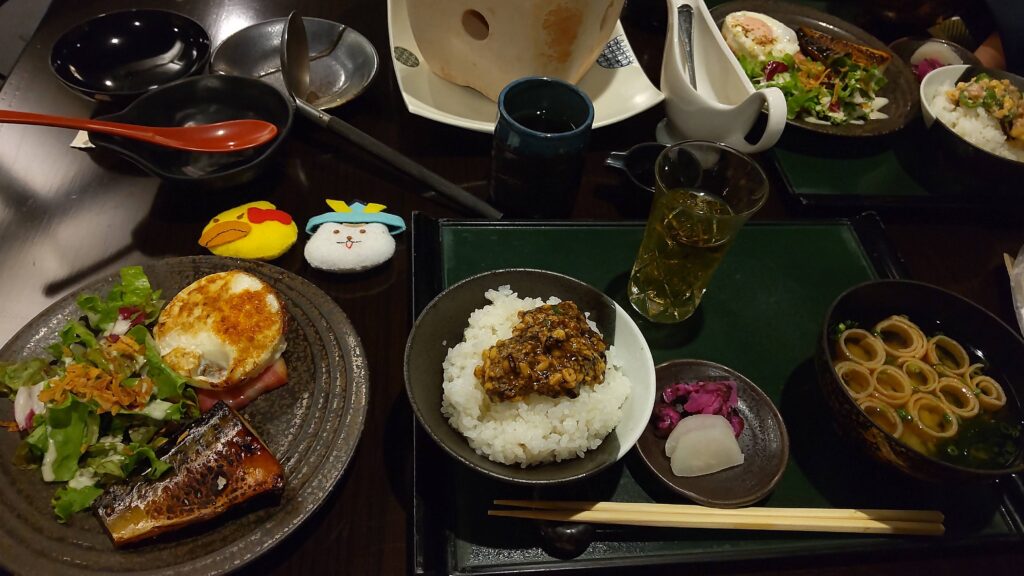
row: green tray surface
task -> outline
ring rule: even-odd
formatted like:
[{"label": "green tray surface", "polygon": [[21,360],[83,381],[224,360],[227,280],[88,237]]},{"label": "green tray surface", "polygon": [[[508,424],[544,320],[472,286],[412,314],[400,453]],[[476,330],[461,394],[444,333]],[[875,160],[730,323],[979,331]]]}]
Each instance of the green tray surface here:
[{"label": "green tray surface", "polygon": [[634,317],[648,341],[656,363],[679,358],[699,358],[722,363],[741,372],[762,388],[781,410],[791,441],[791,460],[775,492],[761,505],[787,507],[935,508],[947,513],[947,535],[939,539],[808,533],[601,527],[597,539],[584,554],[569,562],[554,559],[538,547],[537,527],[529,521],[486,517],[494,498],[536,498],[683,503],[687,501],[666,489],[650,474],[634,450],[620,463],[585,484],[538,491],[488,480],[446,458],[443,464],[445,494],[437,495],[448,511],[441,521],[447,534],[448,569],[454,573],[510,570],[627,565],[641,558],[644,563],[700,561],[751,558],[977,542],[1018,537],[1001,512],[1002,495],[995,486],[982,486],[944,496],[940,490],[912,482],[878,465],[843,443],[833,430],[814,375],[813,356],[821,322],[830,303],[848,287],[878,277],[850,223],[752,224],[743,229],[714,277],[697,313],[683,324],[667,327],[643,321],[625,299],[625,285],[643,233],[642,225],[540,226],[463,225],[442,222],[440,231],[444,286],[482,272],[509,267],[531,267],[564,273],[602,289]]},{"label": "green tray surface", "polygon": [[930,202],[948,203],[980,201],[978,194],[966,187],[960,176],[952,171],[954,167],[941,166],[933,154],[928,153],[929,145],[920,119],[916,119],[901,132],[886,138],[871,140],[832,141],[796,134],[784,134],[782,141],[771,152],[792,193],[807,198],[844,196],[859,198],[864,202],[879,201],[919,203]]}]

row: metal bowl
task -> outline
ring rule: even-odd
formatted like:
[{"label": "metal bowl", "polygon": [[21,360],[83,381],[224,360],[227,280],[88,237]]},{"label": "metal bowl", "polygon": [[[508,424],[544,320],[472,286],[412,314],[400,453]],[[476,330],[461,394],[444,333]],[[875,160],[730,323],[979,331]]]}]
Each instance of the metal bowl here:
[{"label": "metal bowl", "polygon": [[206,31],[196,22],[182,15],[165,10],[140,9],[114,12],[95,17],[66,31],[53,45],[50,58],[51,68],[61,82],[73,90],[89,98],[101,101],[124,101],[132,99],[148,91],[202,71],[210,57],[210,40]]},{"label": "metal bowl", "polygon": [[[880,461],[916,478],[937,483],[991,480],[1024,470],[1024,456],[1020,452],[1010,467],[999,469],[983,469],[958,466],[926,455],[911,448],[878,426],[860,409],[832,366],[832,330],[840,322],[854,321],[869,327],[890,315],[904,314],[928,335],[940,332],[958,341],[971,356],[988,364],[986,372],[1002,384],[1007,397],[1007,409],[1019,421],[1022,413],[1021,396],[1024,391],[1024,340],[996,317],[968,300],[933,285],[903,280],[881,280],[861,284],[846,291],[835,300],[826,315],[819,339],[816,360],[818,379],[839,434]],[[1018,447],[1024,450],[1024,435],[1018,439]]]},{"label": "metal bowl", "polygon": [[210,123],[238,119],[260,119],[274,124],[279,131],[274,139],[259,147],[238,152],[212,153],[193,152],[168,148],[120,137],[96,133],[89,135],[95,145],[119,152],[149,172],[167,181],[202,189],[220,188],[240,184],[252,179],[266,166],[270,158],[280,146],[293,121],[294,103],[271,86],[250,78],[208,75],[181,80],[148,93],[120,112],[99,119],[142,125],[161,126],[181,126]]},{"label": "metal bowl", "polygon": [[[302,18],[307,32],[310,55],[310,93],[306,101],[320,109],[333,108],[351,100],[363,92],[373,79],[378,69],[378,57],[373,45],[361,34],[348,26],[327,20],[312,18]],[[287,18],[279,18],[258,23],[242,29],[229,37],[216,48],[211,63],[211,71],[215,73],[253,77],[268,82],[287,94],[280,70],[280,42]]]},{"label": "metal bowl", "polygon": [[[647,426],[655,396],[655,372],[651,352],[639,329],[626,312],[602,292],[573,278],[547,271],[524,269],[507,269],[485,273],[465,280],[446,289],[427,306],[417,320],[407,342],[404,367],[406,391],[419,422],[433,439],[454,458],[476,471],[496,479],[523,485],[553,485],[587,478],[616,462],[630,450]],[[495,462],[476,452],[461,433],[451,426],[441,411],[443,374],[442,364],[450,348],[461,342],[471,312],[490,303],[484,296],[485,291],[507,285],[521,297],[547,298],[555,296],[563,300],[572,300],[597,326],[607,343],[614,345],[622,362],[622,371],[632,384],[629,398],[624,402],[622,417],[618,425],[597,448],[586,452],[584,457],[524,468]]]}]

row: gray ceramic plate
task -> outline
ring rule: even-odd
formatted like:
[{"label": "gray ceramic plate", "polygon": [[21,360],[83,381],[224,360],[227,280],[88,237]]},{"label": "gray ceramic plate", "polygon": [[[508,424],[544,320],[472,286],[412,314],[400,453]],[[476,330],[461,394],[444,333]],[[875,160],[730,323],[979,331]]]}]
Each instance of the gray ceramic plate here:
[{"label": "gray ceramic plate", "polygon": [[[368,372],[360,341],[345,314],[326,294],[298,276],[264,263],[207,256],[167,259],[143,266],[154,287],[162,289],[165,297],[170,297],[201,276],[230,269],[242,269],[263,278],[281,293],[290,316],[285,357],[289,370],[289,384],[256,400],[242,412],[285,468],[288,484],[279,504],[229,514],[197,527],[125,550],[115,550],[96,518],[82,512],[65,525],[57,524],[49,502],[56,487],[42,483],[38,470],[20,470],[11,463],[19,435],[0,431],[0,500],[3,504],[3,528],[0,532],[0,564],[12,572],[39,574],[109,574],[113,573],[216,574],[235,570],[277,544],[320,506],[344,471],[356,447],[365,420],[368,390]],[[78,316],[74,294],[61,299],[33,319],[0,350],[0,359],[7,361],[44,355],[44,347],[54,339],[67,320]],[[117,278],[110,277],[85,287],[81,292],[106,292]],[[0,400],[0,414],[6,419],[11,412],[10,400]]]},{"label": "gray ceramic plate", "polygon": [[746,424],[738,440],[744,459],[744,464],[715,473],[696,477],[678,477],[672,473],[669,460],[664,451],[665,440],[654,435],[653,426],[649,424],[636,445],[642,458],[660,480],[676,492],[702,505],[726,508],[746,506],[761,500],[771,492],[780,479],[788,462],[789,448],[788,434],[781,416],[772,402],[758,387],[742,375],[723,365],[701,360],[675,360],[658,365],[656,369],[658,396],[668,386],[677,382],[729,378],[737,383],[738,411]]},{"label": "gray ceramic plate", "polygon": [[[862,124],[835,125],[814,123],[799,119],[789,120],[787,124],[798,126],[809,131],[825,134],[853,137],[878,136],[898,131],[917,115],[919,108],[919,99],[917,91],[917,82],[910,68],[899,57],[893,57],[884,73],[888,82],[877,94],[890,100],[880,111],[887,114],[889,118],[866,121]],[[859,43],[875,49],[889,52],[888,47],[875,37],[858,27],[830,14],[806,6],[773,0],[734,0],[717,6],[710,11],[719,27],[727,15],[733,12],[743,10],[767,14],[793,29],[803,26],[828,34],[836,38]]]},{"label": "gray ceramic plate", "polygon": [[[310,93],[305,100],[319,109],[333,108],[351,100],[363,92],[372,80],[378,70],[378,56],[372,44],[362,34],[347,26],[332,21],[308,17],[302,19],[307,31],[310,56]],[[246,76],[264,80],[286,93],[280,69],[280,42],[286,18],[279,18],[258,23],[242,29],[229,37],[215,50],[209,67],[213,73]]]}]

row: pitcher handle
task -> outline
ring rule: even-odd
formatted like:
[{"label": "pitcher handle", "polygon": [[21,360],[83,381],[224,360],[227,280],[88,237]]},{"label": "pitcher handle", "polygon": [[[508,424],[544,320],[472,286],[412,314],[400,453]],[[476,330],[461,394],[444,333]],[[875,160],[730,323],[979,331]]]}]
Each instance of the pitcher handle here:
[{"label": "pitcher handle", "polygon": [[755,92],[763,101],[763,106],[767,109],[768,119],[764,132],[759,141],[750,146],[749,152],[758,152],[768,149],[778,141],[785,127],[787,118],[787,104],[783,93],[777,86],[764,89]]}]

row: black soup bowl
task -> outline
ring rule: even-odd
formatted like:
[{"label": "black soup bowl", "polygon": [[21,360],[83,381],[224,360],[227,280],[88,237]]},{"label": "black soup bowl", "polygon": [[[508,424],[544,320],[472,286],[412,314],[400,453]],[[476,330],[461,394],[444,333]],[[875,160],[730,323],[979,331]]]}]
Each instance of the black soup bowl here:
[{"label": "black soup bowl", "polygon": [[[838,431],[846,440],[864,449],[878,460],[914,477],[935,483],[958,483],[993,480],[1008,474],[1024,471],[1024,439],[1021,434],[1022,395],[1024,391],[1024,342],[1019,335],[990,313],[962,297],[929,284],[900,280],[879,280],[858,285],[839,295],[828,311],[821,331],[816,357],[818,380]],[[928,338],[941,333],[962,345],[972,363],[984,363],[983,373],[998,381],[1006,394],[1006,405],[994,414],[1016,429],[1016,457],[1003,468],[969,467],[948,462],[915,450],[876,424],[861,410],[833,367],[836,329],[840,323],[856,322],[861,328],[870,332],[877,322],[894,315],[903,315],[919,327]],[[901,415],[904,427],[919,425],[905,412]]]},{"label": "black soup bowl", "polygon": [[211,50],[209,35],[198,23],[182,15],[164,10],[139,9],[114,12],[95,17],[68,30],[52,46],[50,61],[52,70],[65,85],[85,96],[100,101],[127,101],[155,88],[203,71],[210,57]]},{"label": "black soup bowl", "polygon": [[272,86],[255,79],[235,76],[210,75],[184,79],[152,91],[141,97],[121,112],[99,118],[105,120],[142,125],[167,127],[205,124],[240,119],[258,119],[273,123],[279,132],[270,142],[249,150],[212,153],[179,150],[105,134],[92,133],[89,138],[95,145],[119,152],[149,172],[171,183],[182,184],[198,189],[211,189],[237,185],[251,180],[264,168],[283,140],[293,121],[294,103]]}]

